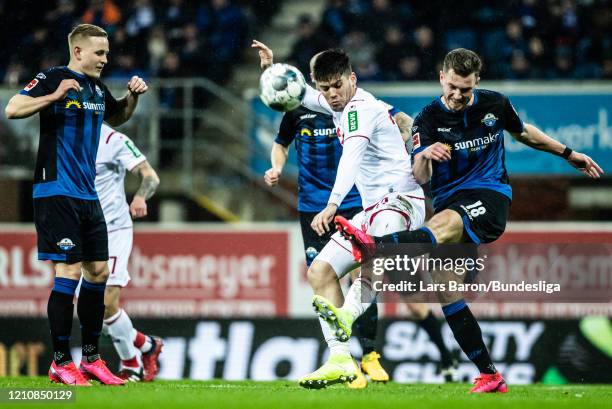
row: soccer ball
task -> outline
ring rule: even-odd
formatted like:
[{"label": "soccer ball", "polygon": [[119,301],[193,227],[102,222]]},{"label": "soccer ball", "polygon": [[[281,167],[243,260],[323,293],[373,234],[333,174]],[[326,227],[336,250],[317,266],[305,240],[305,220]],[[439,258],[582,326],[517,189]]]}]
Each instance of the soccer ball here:
[{"label": "soccer ball", "polygon": [[298,107],[301,103],[306,91],[306,82],[301,72],[296,68],[290,65],[281,63],[276,63],[265,70],[262,74],[260,80],[260,98],[265,105],[275,110],[285,112],[290,111]]}]

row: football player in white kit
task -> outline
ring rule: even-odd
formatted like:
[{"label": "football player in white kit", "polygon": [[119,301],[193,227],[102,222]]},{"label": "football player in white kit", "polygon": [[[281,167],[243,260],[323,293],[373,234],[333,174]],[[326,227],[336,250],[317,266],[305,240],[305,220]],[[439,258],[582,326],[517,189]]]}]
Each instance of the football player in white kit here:
[{"label": "football player in white kit", "polygon": [[[324,234],[344,197],[355,183],[362,198],[364,210],[353,218],[350,222],[369,232],[394,232],[416,228],[423,224],[425,216],[424,193],[412,175],[410,158],[399,130],[390,116],[386,106],[369,93],[357,87],[357,78],[351,67],[348,56],[342,50],[328,50],[318,54],[313,70],[313,74],[317,90],[308,87],[302,104],[309,109],[332,114],[343,149],[334,186],[326,208],[313,218],[312,227],[320,235]],[[336,306],[342,306],[344,297],[338,280],[357,266],[352,256],[350,243],[336,232],[332,238],[315,259],[308,270],[308,278],[314,292],[313,305],[320,316],[325,313],[330,303]],[[323,388],[332,384],[351,381],[355,378],[357,369],[350,354],[348,340],[351,332],[350,328],[339,334],[321,318],[321,324],[325,339],[330,349],[330,357],[324,365],[314,372],[301,378],[298,383],[305,388]],[[259,51],[262,69],[272,64],[273,52],[264,44],[254,40],[252,46]],[[346,297],[361,299],[359,277]]]},{"label": "football player in white kit", "polygon": [[[147,215],[147,201],[155,192],[159,183],[159,177],[146,158],[127,136],[103,124],[97,153],[95,185],[107,225],[109,249],[109,265],[110,275],[106,285],[105,296],[105,307],[103,332],[110,336],[121,360],[118,376],[129,381],[152,381],[157,373],[157,360],[163,344],[160,338],[143,334],[134,328],[128,315],[120,306],[120,297],[121,289],[126,286],[130,280],[128,269],[128,260],[132,249],[133,235],[133,227],[132,218],[141,218]],[[124,182],[127,171],[140,176],[141,183],[130,204],[127,203]]]}]

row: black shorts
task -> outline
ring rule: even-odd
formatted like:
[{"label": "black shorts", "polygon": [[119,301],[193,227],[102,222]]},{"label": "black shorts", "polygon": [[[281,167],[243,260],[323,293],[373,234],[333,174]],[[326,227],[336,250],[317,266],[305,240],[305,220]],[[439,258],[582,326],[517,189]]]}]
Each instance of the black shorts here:
[{"label": "black shorts", "polygon": [[84,261],[108,261],[108,238],[106,225],[102,209],[98,200],[86,200],[63,196],[53,196],[33,199],[34,219],[37,233],[38,251],[38,259],[65,262],[69,264]]},{"label": "black shorts", "polygon": [[[336,231],[333,221],[330,226],[329,232],[320,237],[311,227],[311,222],[318,212],[300,212],[299,214],[307,266],[309,266],[318,254],[327,243]],[[343,209],[338,211],[337,214],[342,216],[349,220],[364,209],[360,207],[352,207],[354,208]]]},{"label": "black shorts", "polygon": [[446,209],[451,209],[459,213],[463,220],[464,230],[470,241],[476,244],[493,242],[503,234],[509,214],[511,202],[509,198],[501,193],[488,189],[472,189],[468,190],[461,190],[449,198],[436,212]]}]

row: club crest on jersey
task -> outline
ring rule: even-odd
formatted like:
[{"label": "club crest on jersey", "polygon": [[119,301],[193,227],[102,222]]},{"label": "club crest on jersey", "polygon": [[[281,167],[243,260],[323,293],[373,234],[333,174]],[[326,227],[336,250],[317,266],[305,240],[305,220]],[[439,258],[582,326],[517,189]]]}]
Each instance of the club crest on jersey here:
[{"label": "club crest on jersey", "polygon": [[494,126],[498,118],[494,116],[495,115],[491,113],[487,113],[483,119],[480,121],[483,123],[487,126],[490,127]]},{"label": "club crest on jersey", "polygon": [[412,141],[413,149],[419,148],[421,145],[419,132],[412,134]]},{"label": "club crest on jersey", "polygon": [[74,107],[77,109],[81,109],[82,107],[78,100],[71,99],[67,101],[65,105],[65,108],[69,109],[73,107]]},{"label": "club crest on jersey", "polygon": [[72,249],[75,245],[70,238],[64,238],[59,242],[57,243],[58,247],[62,250],[64,251],[68,251]]},{"label": "club crest on jersey", "polygon": [[95,89],[96,93],[101,97],[103,97],[103,92],[99,86],[97,85],[96,84]]},{"label": "club crest on jersey", "polygon": [[312,132],[308,129],[306,128],[302,128],[300,131],[300,135],[303,136],[312,136]]},{"label": "club crest on jersey", "polygon": [[46,75],[41,72],[42,73],[38,73],[36,76],[36,78],[41,79],[46,79]]}]

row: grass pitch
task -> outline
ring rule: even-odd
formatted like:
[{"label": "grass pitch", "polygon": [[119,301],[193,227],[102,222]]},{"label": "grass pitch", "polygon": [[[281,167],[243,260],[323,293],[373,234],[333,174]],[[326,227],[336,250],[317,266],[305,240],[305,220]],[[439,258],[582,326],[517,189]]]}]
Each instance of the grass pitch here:
[{"label": "grass pitch", "polygon": [[[54,403],[45,402],[19,403],[0,403],[1,408],[31,407],[44,408],[103,408],[107,409],[130,408],[134,409],[153,408],[173,409],[178,408],[231,408],[266,409],[279,408],[296,409],[391,408],[439,408],[448,409],[503,408],[536,409],[559,408],[612,408],[612,385],[577,385],[555,386],[538,385],[526,386],[511,386],[508,394],[473,395],[468,393],[469,384],[428,385],[422,384],[370,384],[365,390],[350,390],[341,384],[324,390],[304,390],[294,382],[214,381],[157,381],[152,383],[131,383],[122,387],[109,387],[97,385],[91,388],[76,388],[76,402]],[[0,384],[5,397],[7,388],[59,388],[43,377],[32,378],[21,377],[17,378],[0,378]]]}]

